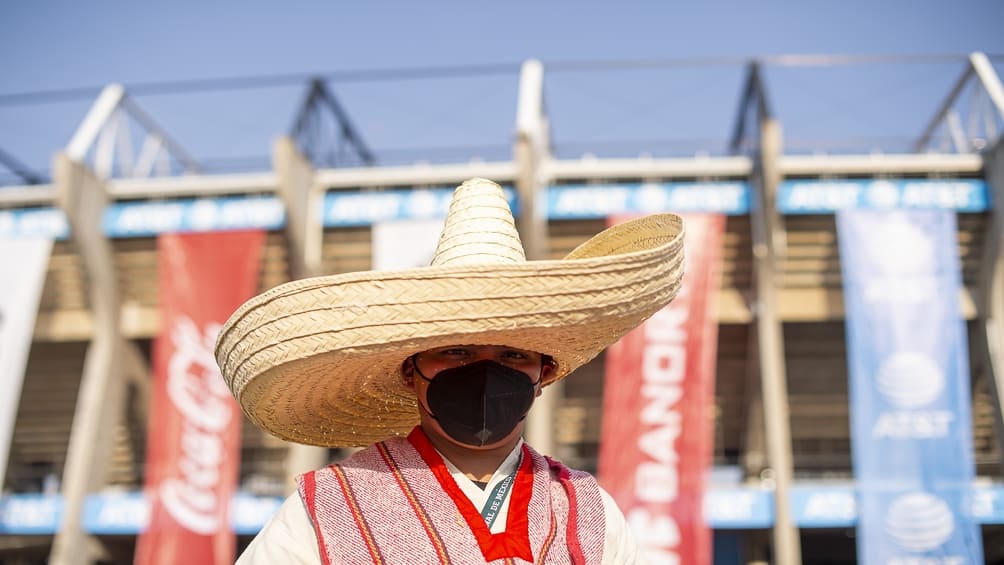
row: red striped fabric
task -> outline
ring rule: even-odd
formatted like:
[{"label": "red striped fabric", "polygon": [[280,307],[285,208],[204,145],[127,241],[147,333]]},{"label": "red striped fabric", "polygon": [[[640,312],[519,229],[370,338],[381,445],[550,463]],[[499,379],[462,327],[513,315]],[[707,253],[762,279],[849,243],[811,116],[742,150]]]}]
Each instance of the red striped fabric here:
[{"label": "red striped fabric", "polygon": [[[318,533],[319,546],[328,564],[359,563],[361,558],[373,557],[359,521],[367,526],[379,557],[386,563],[454,563],[458,564],[497,563],[599,564],[602,559],[605,531],[603,500],[592,476],[562,467],[569,492],[544,458],[528,447],[514,486],[505,533],[490,534],[479,512],[473,526],[467,518],[465,505],[477,512],[456,484],[437,453],[419,430],[407,438],[394,438],[358,452],[337,465],[300,476],[300,494]],[[568,530],[559,524],[576,524],[572,544],[578,546],[579,560],[574,561],[567,546]],[[351,491],[352,504],[346,502],[345,491]],[[316,485],[313,496],[307,490],[312,481]],[[572,503],[567,493],[574,493]]]}]

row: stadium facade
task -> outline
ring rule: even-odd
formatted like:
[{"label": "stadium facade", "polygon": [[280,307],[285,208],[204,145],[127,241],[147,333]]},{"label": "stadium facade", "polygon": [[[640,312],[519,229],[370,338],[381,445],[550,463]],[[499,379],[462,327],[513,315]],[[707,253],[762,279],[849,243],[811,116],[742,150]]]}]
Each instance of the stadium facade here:
[{"label": "stadium facade", "polygon": [[[702,518],[714,533],[715,563],[860,563],[866,461],[884,461],[880,443],[864,446],[854,418],[870,409],[851,382],[869,340],[855,324],[868,313],[855,306],[848,258],[903,235],[883,224],[854,244],[848,211],[940,213],[951,220],[953,306],[960,330],[964,373],[924,379],[923,368],[884,372],[878,389],[898,410],[877,415],[883,434],[917,440],[920,453],[934,436],[965,446],[968,487],[946,517],[916,495],[897,507],[901,514],[917,505],[932,519],[885,532],[923,562],[951,563],[952,555],[938,552],[939,515],[958,528],[971,525],[986,563],[1004,563],[1004,211],[1004,90],[991,58],[978,53],[958,58],[958,82],[946,86],[943,103],[914,142],[912,151],[798,154],[787,152],[763,76],[763,60],[744,66],[745,84],[728,150],[717,156],[558,159],[551,149],[543,64],[528,60],[521,68],[511,160],[384,166],[323,80],[312,81],[295,125],[271,145],[271,171],[210,174],[117,84],[103,88],[73,137],[54,157],[50,181],[6,158],[3,164],[23,182],[0,187],[0,241],[48,241],[34,286],[15,298],[31,305],[32,340],[24,340],[22,364],[8,361],[16,345],[2,344],[4,386],[20,391],[10,405],[9,446],[0,505],[0,563],[132,563],[138,536],[150,516],[143,492],[152,390],[153,343],[162,328],[158,236],[169,233],[265,230],[255,287],[262,291],[296,278],[374,269],[379,225],[441,219],[452,186],[475,175],[498,181],[512,197],[529,259],[561,258],[616,216],[664,211],[723,216],[715,304],[713,440]],[[578,468],[597,472],[603,440],[606,355],[600,356],[543,397],[528,422],[531,443]],[[241,431],[238,491],[230,513],[238,547],[244,547],[288,492],[292,474],[340,458],[343,452],[284,443],[245,422]],[[963,410],[923,408],[938,391],[957,385]],[[122,139],[139,130],[145,141],[135,158],[124,158]],[[911,295],[918,279],[902,276],[884,290],[894,296]],[[7,254],[5,270],[31,270]],[[965,432],[965,436],[937,436],[946,425]],[[963,106],[967,93],[985,102]]]}]

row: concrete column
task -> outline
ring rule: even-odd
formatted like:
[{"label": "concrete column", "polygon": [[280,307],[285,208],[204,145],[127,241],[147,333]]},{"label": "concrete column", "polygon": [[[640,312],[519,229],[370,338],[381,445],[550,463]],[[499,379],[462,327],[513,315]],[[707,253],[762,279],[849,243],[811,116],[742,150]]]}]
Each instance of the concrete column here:
[{"label": "concrete column", "polygon": [[322,275],[322,239],[321,210],[323,193],[314,186],[314,169],[311,163],[299,150],[294,140],[286,135],[275,140],[272,149],[272,158],[273,168],[278,178],[279,195],[283,202],[286,210],[286,233],[289,243],[291,275],[296,279]]},{"label": "concrete column", "polygon": [[777,315],[776,258],[780,240],[780,227],[775,202],[776,191],[780,180],[777,162],[782,150],[780,123],[769,117],[760,123],[760,154],[757,164],[758,174],[755,179],[758,189],[751,217],[755,279],[757,302],[754,309],[759,348],[759,363],[768,460],[774,482],[775,520],[773,531],[774,556],[776,565],[799,565],[801,561],[800,542],[797,528],[792,521],[789,495],[793,472],[790,424],[782,328]]},{"label": "concrete column", "polygon": [[[272,161],[279,183],[279,196],[283,201],[286,212],[286,232],[291,278],[300,279],[322,274],[322,234],[321,216],[322,194],[314,185],[314,170],[311,163],[299,150],[292,138],[284,136],[275,140],[272,150]],[[322,467],[328,463],[328,452],[327,448],[294,443],[290,443],[286,460],[285,485],[288,492],[292,492],[296,487],[295,478],[302,473]]]},{"label": "concrete column", "polygon": [[124,386],[121,357],[125,347],[119,326],[120,302],[111,246],[101,230],[102,214],[107,201],[104,185],[86,166],[62,153],[56,155],[53,168],[58,204],[66,215],[72,230],[72,237],[82,258],[89,287],[92,314],[94,318],[94,334],[87,352],[70,437],[62,484],[64,505],[62,521],[54,540],[49,562],[53,565],[75,565],[93,562],[95,542],[82,531],[82,509],[85,496],[103,485],[113,444],[114,428],[122,413]]},{"label": "concrete column", "polygon": [[768,465],[765,444],[763,397],[760,374],[759,339],[756,325],[751,325],[747,341],[747,362],[745,379],[747,400],[745,417],[746,425],[743,435],[742,456],[741,463],[748,481],[757,482],[763,469]]},{"label": "concrete column", "polygon": [[[981,262],[978,293],[976,298],[978,319],[983,329],[981,339],[994,401],[998,451],[1004,454],[1004,137],[1001,137],[985,156],[988,187],[991,192],[990,201],[994,203],[986,233],[984,254]],[[1004,460],[1001,464],[1004,474]]]},{"label": "concrete column", "polygon": [[[518,170],[516,183],[519,205],[517,225],[528,260],[540,260],[548,257],[548,229],[542,194],[544,186],[541,169],[548,157],[547,121],[544,114],[543,97],[543,67],[539,61],[529,60],[523,64],[521,71],[517,112],[516,135],[513,151]],[[555,440],[554,425],[558,406],[563,395],[562,383],[558,382],[545,388],[528,415],[525,436],[526,440],[541,453],[554,455],[557,445]]]}]

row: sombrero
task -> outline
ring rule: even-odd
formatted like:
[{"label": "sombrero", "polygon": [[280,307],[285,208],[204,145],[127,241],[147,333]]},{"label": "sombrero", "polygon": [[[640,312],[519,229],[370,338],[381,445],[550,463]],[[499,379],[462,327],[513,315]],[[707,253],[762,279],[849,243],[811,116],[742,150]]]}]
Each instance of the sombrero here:
[{"label": "sombrero", "polygon": [[611,227],[582,244],[561,260],[527,261],[504,192],[494,181],[472,178],[456,188],[431,266],[401,270],[356,272],[297,280],[273,288],[244,303],[222,327],[214,351],[224,379],[249,419],[271,434],[294,442],[323,446],[361,446],[409,432],[419,421],[415,397],[400,379],[402,361],[417,352],[448,345],[503,345],[550,354],[558,364],[545,386],[563,378],[670,302],[678,291],[683,272],[683,220],[675,214],[650,215]]}]

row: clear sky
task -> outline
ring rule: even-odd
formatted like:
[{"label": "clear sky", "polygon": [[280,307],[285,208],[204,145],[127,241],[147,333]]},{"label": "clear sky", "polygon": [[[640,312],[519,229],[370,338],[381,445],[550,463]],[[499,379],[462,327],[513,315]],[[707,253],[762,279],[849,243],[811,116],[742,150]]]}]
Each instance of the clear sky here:
[{"label": "clear sky", "polygon": [[[783,54],[1004,54],[1004,0],[662,1],[351,2],[319,1],[41,1],[0,3],[0,149],[39,171],[46,169],[52,153],[67,142],[91,103],[89,96],[53,103],[11,98],[11,94],[92,87],[119,81],[127,86],[166,81],[342,72],[501,64],[497,73],[447,78],[396,78],[392,71],[382,81],[336,80],[329,83],[368,145],[385,162],[463,157],[505,158],[512,138],[519,62],[532,57],[545,63],[545,92],[559,155],[719,151],[733,126],[744,72],[738,63],[673,67],[570,70],[560,62],[736,58]],[[961,61],[831,68],[767,67],[766,76],[774,108],[784,125],[786,142],[794,151],[820,138],[917,136],[963,70]],[[267,88],[135,95],[134,100],[200,160],[219,161],[267,157],[272,139],[289,128],[306,86],[300,81]]]}]

